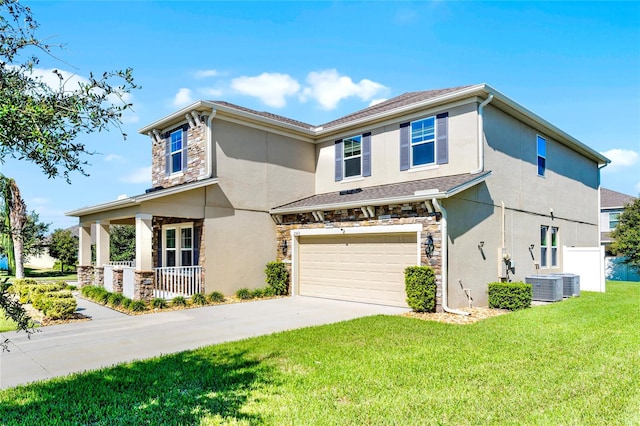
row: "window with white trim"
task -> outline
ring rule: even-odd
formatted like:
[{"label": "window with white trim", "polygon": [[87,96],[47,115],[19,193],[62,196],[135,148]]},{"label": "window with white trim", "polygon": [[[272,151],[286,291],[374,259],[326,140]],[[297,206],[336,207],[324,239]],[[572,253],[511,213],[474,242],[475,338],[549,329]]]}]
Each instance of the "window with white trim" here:
[{"label": "window with white trim", "polygon": [[434,116],[411,122],[411,137],[410,141],[411,147],[410,153],[411,157],[411,167],[424,165],[435,164],[435,147],[436,141],[435,118]]},{"label": "window with white trim", "polygon": [[621,210],[619,211],[610,211],[609,214],[609,230],[611,230],[615,229],[619,222],[619,218],[622,211]]},{"label": "window with white trim", "polygon": [[173,224],[163,226],[163,242],[162,247],[164,247],[163,254],[163,265],[168,267],[181,266],[193,266],[193,251],[194,247],[193,240],[193,223],[185,223],[183,224]]},{"label": "window with white trim", "polygon": [[557,227],[551,227],[551,236],[550,240],[551,244],[551,267],[557,267],[558,265],[558,234],[559,228]]},{"label": "window with white trim", "polygon": [[540,266],[544,268],[548,266],[548,259],[547,261],[548,253],[548,235],[549,227],[542,225],[540,228]]},{"label": "window with white trim", "polygon": [[182,136],[183,130],[179,129],[170,134],[170,159],[171,167],[170,169],[171,173],[176,173],[182,171],[182,155],[183,145]]},{"label": "window with white trim", "polygon": [[361,176],[362,172],[362,136],[360,135],[355,136],[343,139],[343,146],[344,176],[345,178],[357,176]]},{"label": "window with white trim", "polygon": [[538,176],[545,176],[546,168],[546,139],[539,135],[537,135],[537,172]]}]

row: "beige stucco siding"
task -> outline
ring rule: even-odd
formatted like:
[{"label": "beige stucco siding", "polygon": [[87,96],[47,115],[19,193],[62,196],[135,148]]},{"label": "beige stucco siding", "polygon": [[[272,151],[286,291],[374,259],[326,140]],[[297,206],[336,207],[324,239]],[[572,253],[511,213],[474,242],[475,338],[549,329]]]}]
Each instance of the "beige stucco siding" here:
[{"label": "beige stucco siding", "polygon": [[[317,167],[315,182],[317,194],[361,187],[366,187],[470,172],[477,167],[477,118],[476,103],[472,102],[446,109],[427,110],[387,123],[370,128],[360,128],[347,131],[319,144],[316,151]],[[435,115],[443,112],[449,112],[448,130],[449,128],[448,140],[449,162],[445,164],[429,166],[400,172],[400,134],[399,127],[401,123]],[[335,140],[360,134],[371,131],[371,176],[365,177],[348,178],[339,182],[335,182]]]},{"label": "beige stucco siding", "polygon": [[207,209],[207,217],[204,221],[206,253],[205,278],[206,292],[219,291],[226,295],[233,295],[239,289],[244,287],[252,289],[265,286],[264,277],[264,270],[266,263],[276,259],[276,234],[275,225],[268,213],[211,207]]},{"label": "beige stucco siding", "polygon": [[234,208],[267,211],[272,208],[313,194],[314,188],[314,148],[312,144],[263,130],[244,126],[222,120],[213,120],[212,134],[215,147],[216,171],[220,187],[231,204]]}]

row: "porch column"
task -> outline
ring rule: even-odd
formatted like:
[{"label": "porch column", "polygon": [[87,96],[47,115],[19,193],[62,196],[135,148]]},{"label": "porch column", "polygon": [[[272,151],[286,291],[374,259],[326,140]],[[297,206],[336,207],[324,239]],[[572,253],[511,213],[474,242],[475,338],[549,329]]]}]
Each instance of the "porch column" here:
[{"label": "porch column", "polygon": [[96,267],[101,267],[109,263],[110,257],[110,241],[109,230],[110,222],[107,220],[96,220]]},{"label": "porch column", "polygon": [[152,258],[152,214],[136,214],[135,220],[136,228],[136,271],[151,271],[153,267]]},{"label": "porch column", "polygon": [[79,223],[79,247],[78,264],[84,266],[92,264],[91,253],[91,223]]}]

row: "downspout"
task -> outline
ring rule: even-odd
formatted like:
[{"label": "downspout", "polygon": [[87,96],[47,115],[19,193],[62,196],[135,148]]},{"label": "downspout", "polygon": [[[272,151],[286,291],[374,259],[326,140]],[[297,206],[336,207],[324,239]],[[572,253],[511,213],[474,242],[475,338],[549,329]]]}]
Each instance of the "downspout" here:
[{"label": "downspout", "polygon": [[484,136],[483,113],[484,107],[492,101],[494,96],[491,92],[487,99],[481,103],[478,108],[477,132],[478,144],[478,168],[470,172],[473,174],[478,173],[482,173],[484,170],[484,141],[483,134]]},{"label": "downspout", "polygon": [[212,121],[216,114],[217,110],[212,109],[211,113],[207,119],[206,124],[206,133],[205,137],[206,143],[206,174],[197,179],[200,180],[207,179],[211,177],[213,173],[212,160],[212,151],[214,148],[212,138]]},{"label": "downspout", "polygon": [[437,199],[433,197],[432,201],[435,211],[441,213],[441,239],[442,243],[441,252],[441,262],[442,292],[442,307],[445,312],[466,316],[471,315],[467,312],[453,309],[448,307],[448,242],[447,219],[447,211],[443,206],[439,204]]}]

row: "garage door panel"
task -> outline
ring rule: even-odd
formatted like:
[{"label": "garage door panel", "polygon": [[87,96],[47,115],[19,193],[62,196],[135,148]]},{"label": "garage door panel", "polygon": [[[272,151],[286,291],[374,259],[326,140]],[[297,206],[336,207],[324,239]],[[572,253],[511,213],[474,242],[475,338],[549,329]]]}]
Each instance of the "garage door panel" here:
[{"label": "garage door panel", "polygon": [[400,306],[406,306],[406,296],[404,288],[404,268],[416,264],[417,258],[417,236],[414,232],[406,234],[373,234],[326,236],[303,236],[299,237],[298,276],[300,294],[310,296],[323,297]]}]

